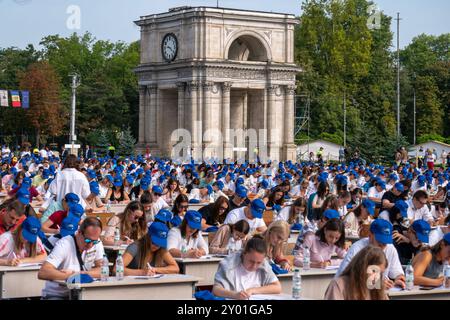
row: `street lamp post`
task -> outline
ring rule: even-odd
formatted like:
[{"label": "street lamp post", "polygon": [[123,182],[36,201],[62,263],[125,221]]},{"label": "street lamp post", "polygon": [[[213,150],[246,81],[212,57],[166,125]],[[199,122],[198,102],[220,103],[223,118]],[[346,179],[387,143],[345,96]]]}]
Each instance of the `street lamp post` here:
[{"label": "street lamp post", "polygon": [[72,146],[71,149],[71,153],[75,155],[75,143],[77,138],[75,134],[75,123],[76,101],[76,89],[79,87],[80,83],[80,78],[78,74],[75,73],[70,75],[72,78],[72,82],[71,86],[72,90],[72,99],[71,114],[70,135],[70,142]]}]

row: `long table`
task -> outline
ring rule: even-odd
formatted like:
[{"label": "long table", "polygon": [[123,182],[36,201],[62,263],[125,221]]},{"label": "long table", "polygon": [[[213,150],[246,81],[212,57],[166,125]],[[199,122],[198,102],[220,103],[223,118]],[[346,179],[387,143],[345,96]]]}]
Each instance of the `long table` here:
[{"label": "long table", "polygon": [[3,299],[24,298],[31,297],[40,297],[43,289],[45,285],[45,281],[39,280],[37,276],[40,266],[18,267],[0,266],[0,298]]},{"label": "long table", "polygon": [[66,286],[70,291],[70,299],[73,300],[192,300],[195,289],[195,285],[200,279],[189,275],[171,274],[172,275],[163,275],[157,278],[145,277],[126,277],[122,280],[116,280],[115,277],[111,277],[105,282],[100,281],[84,284],[67,284],[63,281],[57,281],[58,283]]},{"label": "long table", "polygon": [[394,290],[396,291],[390,290],[387,292],[390,300],[450,300],[450,288],[447,289],[442,287],[429,290],[421,290],[418,286],[414,286],[413,290],[400,290],[402,291]]},{"label": "long table", "polygon": [[[336,269],[329,270],[323,269],[311,268],[309,271],[301,270],[302,290],[301,288],[302,297],[306,297],[310,299],[323,300],[324,296],[329,284],[332,280],[337,271]],[[286,294],[292,294],[292,284],[293,272],[285,274],[277,275],[282,287],[282,292]]]},{"label": "long table", "polygon": [[201,278],[197,285],[200,286],[213,286],[214,282],[215,273],[217,272],[218,266],[220,262],[224,258],[211,256],[207,256],[207,258],[196,259],[194,258],[175,258],[178,264],[180,269],[180,273],[197,277]]}]

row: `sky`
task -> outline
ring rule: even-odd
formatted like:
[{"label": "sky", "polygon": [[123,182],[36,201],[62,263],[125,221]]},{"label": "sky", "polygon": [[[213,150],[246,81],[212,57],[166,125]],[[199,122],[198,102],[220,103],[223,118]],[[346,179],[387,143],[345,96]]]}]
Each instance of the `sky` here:
[{"label": "sky", "polygon": [[[158,13],[167,12],[169,8],[180,6],[217,6],[217,0],[199,0],[195,1],[179,0],[63,0],[0,0],[0,48],[11,47],[25,48],[29,42],[39,49],[39,43],[42,38],[48,35],[58,34],[62,36],[67,36],[74,32],[81,33],[89,31],[98,39],[105,40],[130,42],[139,40],[139,28],[132,23],[141,16]],[[437,35],[450,32],[450,20],[448,16],[450,9],[450,0],[375,0],[378,8],[390,16],[395,16],[398,11],[401,15],[400,48],[408,45],[414,37],[422,33]],[[218,0],[220,7],[288,13],[301,15],[301,0]],[[392,26],[395,40],[396,32],[396,24],[394,20]],[[74,19],[79,7],[79,21]],[[76,21],[81,22],[78,26]]]}]

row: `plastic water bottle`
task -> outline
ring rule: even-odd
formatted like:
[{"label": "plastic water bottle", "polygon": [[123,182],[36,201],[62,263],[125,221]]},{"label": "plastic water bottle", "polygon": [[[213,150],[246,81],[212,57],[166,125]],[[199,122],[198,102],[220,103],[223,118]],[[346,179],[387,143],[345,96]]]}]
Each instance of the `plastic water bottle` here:
[{"label": "plastic water bottle", "polygon": [[109,261],[106,255],[104,255],[103,258],[101,270],[101,281],[107,281],[109,277]]},{"label": "plastic water bottle", "polygon": [[301,298],[301,277],[300,270],[299,268],[295,268],[294,271],[292,287],[292,296],[293,300],[300,300]]},{"label": "plastic water bottle", "polygon": [[124,278],[124,265],[122,256],[122,252],[119,252],[116,261],[116,279],[119,280],[123,280]]},{"label": "plastic water bottle", "polygon": [[414,270],[410,261],[406,268],[405,273],[406,286],[406,290],[412,290],[414,286]]},{"label": "plastic water bottle", "polygon": [[443,269],[444,279],[444,286],[447,290],[448,289],[450,288],[450,267],[448,261],[446,261],[445,260]]},{"label": "plastic water bottle", "polygon": [[309,247],[305,246],[303,252],[303,269],[305,270],[309,270],[310,268],[310,251]]},{"label": "plastic water bottle", "polygon": [[120,242],[120,231],[118,227],[115,228],[114,239],[114,246],[118,246]]},{"label": "plastic water bottle", "polygon": [[135,201],[136,199],[134,191],[131,196],[131,201]]},{"label": "plastic water bottle", "polygon": [[107,200],[106,207],[106,212],[109,213],[111,212],[111,201],[109,200]]},{"label": "plastic water bottle", "polygon": [[233,237],[232,236],[229,240],[227,248],[228,248],[228,254],[233,254],[236,250],[236,243]]},{"label": "plastic water bottle", "polygon": [[183,243],[182,245],[181,252],[181,258],[186,258],[187,256],[187,250],[188,252],[186,244]]}]

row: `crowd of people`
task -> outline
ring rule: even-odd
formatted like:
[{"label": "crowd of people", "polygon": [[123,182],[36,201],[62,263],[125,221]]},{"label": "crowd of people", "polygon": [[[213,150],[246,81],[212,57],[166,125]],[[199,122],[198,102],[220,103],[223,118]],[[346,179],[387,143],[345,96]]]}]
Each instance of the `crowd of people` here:
[{"label": "crowd of people", "polygon": [[[387,166],[354,162],[324,165],[324,161],[296,163],[291,161],[264,164],[236,163],[179,163],[166,159],[141,156],[119,157],[113,154],[98,158],[90,152],[79,156],[65,154],[63,158],[39,151],[20,155],[2,154],[0,192],[3,196],[0,206],[0,265],[16,266],[22,263],[43,262],[38,278],[46,281],[42,299],[63,299],[68,297],[68,290],[57,284],[54,280],[66,280],[76,273],[98,279],[105,254],[104,245],[126,245],[123,255],[124,275],[149,275],[181,272],[174,258],[198,258],[210,254],[224,255],[215,277],[212,292],[217,297],[245,299],[254,294],[280,293],[282,289],[275,273],[289,271],[302,266],[305,249],[310,253],[311,268],[335,266],[339,268],[325,295],[325,299],[387,299],[386,290],[395,286],[405,288],[404,265],[411,264],[414,268],[415,285],[442,286],[442,271],[450,256],[449,210],[450,200],[450,168],[416,167],[412,162]],[[376,265],[385,277],[380,288],[372,289],[367,288],[367,267]],[[91,213],[105,210],[112,204],[123,204],[126,208],[120,213],[112,216],[105,225]],[[285,251],[291,230],[298,230],[298,238],[292,252]],[[206,231],[214,235],[208,244],[201,235]],[[202,206],[198,211],[188,209],[193,204]],[[351,245],[349,238],[358,240]]]}]

